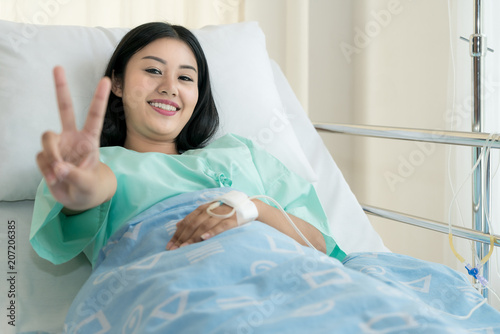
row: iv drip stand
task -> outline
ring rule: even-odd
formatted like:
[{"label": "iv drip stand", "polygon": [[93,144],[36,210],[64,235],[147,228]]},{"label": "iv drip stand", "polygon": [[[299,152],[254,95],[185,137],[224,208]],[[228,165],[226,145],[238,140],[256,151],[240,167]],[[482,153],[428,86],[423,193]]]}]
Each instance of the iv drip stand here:
[{"label": "iv drip stand", "polygon": [[[483,35],[483,5],[482,0],[474,0],[474,22],[473,33],[469,38],[470,53],[472,60],[472,132],[483,132],[484,128],[483,84],[484,74],[484,59],[487,50],[486,41],[486,36]],[[490,201],[491,197],[490,178],[490,158],[489,153],[480,163],[474,172],[472,180],[473,194],[473,226],[475,230],[488,234],[489,230],[486,218],[490,216]],[[476,256],[480,261],[488,252],[488,245],[476,242]],[[472,166],[477,162],[481,154],[481,147],[473,148],[472,159]],[[483,277],[489,281],[489,266],[488,262],[483,265]],[[488,298],[488,289],[483,289],[482,293],[483,297]],[[473,266],[478,265],[473,255]]]}]

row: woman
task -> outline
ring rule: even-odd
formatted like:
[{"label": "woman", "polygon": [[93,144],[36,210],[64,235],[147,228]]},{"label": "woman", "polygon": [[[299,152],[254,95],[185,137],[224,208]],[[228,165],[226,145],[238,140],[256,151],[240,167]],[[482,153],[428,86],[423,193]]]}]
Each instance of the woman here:
[{"label": "woman", "polygon": [[[83,250],[94,265],[99,250],[110,236],[129,219],[162,200],[176,195],[200,189],[231,186],[250,195],[266,194],[282,197],[282,204],[291,213],[290,217],[315,248],[339,258],[345,256],[330,236],[326,218],[312,186],[291,173],[271,156],[255,147],[250,141],[231,135],[224,136],[201,150],[215,133],[219,121],[211,92],[207,63],[202,50],[195,36],[185,28],[164,23],[148,23],[131,30],[121,41],[110,60],[105,76],[98,85],[84,127],[80,132],[76,129],[69,90],[61,67],[55,67],[54,73],[62,130],[60,134],[45,132],[42,137],[42,152],[37,155],[37,162],[45,180],[39,187],[32,227],[31,243],[40,255],[55,263],[65,262]],[[213,210],[216,216],[206,211],[210,203],[205,203],[177,224],[177,230],[166,246],[166,250],[172,250],[208,239],[238,225],[236,214],[222,219],[232,209],[225,204]],[[256,220],[269,225],[305,245],[304,241],[277,208],[253,198],[258,214]]]}]

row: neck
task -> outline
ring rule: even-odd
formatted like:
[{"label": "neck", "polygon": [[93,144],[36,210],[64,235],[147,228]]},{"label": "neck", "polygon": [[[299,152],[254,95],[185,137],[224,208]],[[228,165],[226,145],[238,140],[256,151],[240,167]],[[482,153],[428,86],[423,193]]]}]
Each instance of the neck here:
[{"label": "neck", "polygon": [[147,139],[133,138],[133,136],[127,135],[124,145],[125,148],[138,152],[155,152],[167,154],[180,154],[177,150],[175,142],[160,142],[152,141]]}]

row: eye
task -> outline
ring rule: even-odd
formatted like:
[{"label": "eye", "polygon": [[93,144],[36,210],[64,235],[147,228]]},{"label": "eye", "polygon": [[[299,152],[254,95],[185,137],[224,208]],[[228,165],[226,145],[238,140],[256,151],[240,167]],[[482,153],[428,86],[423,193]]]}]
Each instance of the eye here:
[{"label": "eye", "polygon": [[192,83],[193,79],[189,78],[191,77],[185,76],[180,76],[179,79],[183,81],[191,81]]},{"label": "eye", "polygon": [[147,72],[153,74],[162,75],[162,71],[156,68],[149,68],[145,70]]}]

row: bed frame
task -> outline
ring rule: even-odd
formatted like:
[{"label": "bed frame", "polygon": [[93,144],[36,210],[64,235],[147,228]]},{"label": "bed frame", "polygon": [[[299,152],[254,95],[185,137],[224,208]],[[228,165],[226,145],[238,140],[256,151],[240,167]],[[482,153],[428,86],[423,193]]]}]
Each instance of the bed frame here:
[{"label": "bed frame", "polygon": [[[478,152],[488,139],[489,134],[485,133],[445,131],[436,131],[419,129],[373,126],[315,123],[316,130],[329,132],[371,137],[404,140],[458,145],[475,147],[474,151],[475,157],[479,156]],[[450,231],[456,236],[477,242],[476,249],[478,258],[483,258],[488,252],[489,245],[493,239],[494,246],[500,246],[500,236],[489,233],[488,226],[485,219],[487,213],[481,215],[481,204],[489,209],[490,195],[481,197],[482,189],[489,189],[490,179],[482,176],[489,175],[489,159],[487,159],[487,173],[481,174],[480,170],[475,174],[480,174],[479,178],[473,177],[473,195],[480,195],[473,201],[473,216],[475,229],[453,226]],[[362,204],[363,210],[368,214],[440,232],[448,234],[449,230],[448,224],[389,210]],[[483,276],[487,281],[489,278],[489,268],[487,261],[483,266]],[[500,149],[500,142],[489,142],[492,148]],[[486,289],[482,291],[484,298],[489,297]],[[484,184],[478,181],[483,180]]]},{"label": "bed frame", "polygon": [[[373,126],[316,123],[314,125],[317,130],[354,135],[393,139],[468,146],[473,147],[472,154],[472,165],[474,166],[481,156],[481,147],[487,145],[496,149],[500,148],[500,142],[491,140],[491,134],[482,132],[484,125],[483,85],[484,67],[484,57],[487,51],[494,51],[487,48],[485,36],[483,32],[483,21],[482,17],[483,9],[482,0],[474,0],[473,33],[468,40],[470,48],[470,53],[472,60],[472,132],[464,132]],[[484,161],[480,161],[472,176],[472,195],[473,229],[457,227],[452,227],[451,231],[453,235],[471,240],[476,242],[476,252],[477,258],[482,259],[489,251],[489,245],[500,246],[500,236],[491,234],[486,220],[491,211],[491,192],[490,155],[488,151]],[[448,224],[366,205],[362,205],[365,212],[369,214],[449,234]],[[489,281],[490,268],[487,261],[483,266],[483,277]],[[482,293],[484,297],[488,298],[488,290],[484,289]]]}]

